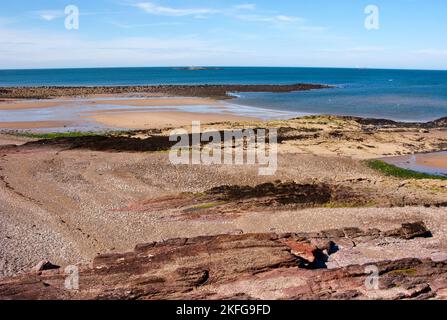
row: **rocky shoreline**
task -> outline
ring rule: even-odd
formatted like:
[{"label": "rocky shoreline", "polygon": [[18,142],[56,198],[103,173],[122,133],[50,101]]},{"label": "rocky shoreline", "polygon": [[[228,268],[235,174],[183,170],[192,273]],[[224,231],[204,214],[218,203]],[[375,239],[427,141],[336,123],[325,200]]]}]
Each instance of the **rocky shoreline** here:
[{"label": "rocky shoreline", "polygon": [[170,96],[207,97],[218,99],[228,99],[233,98],[227,93],[234,92],[283,92],[302,91],[318,89],[331,88],[331,86],[316,84],[292,84],[288,85],[166,85],[144,86],[107,86],[85,87],[58,87],[54,86],[48,87],[0,87],[0,99],[46,99],[64,97],[99,95],[130,94],[156,94]]},{"label": "rocky shoreline", "polygon": [[[224,130],[242,128],[278,128],[278,171],[272,176],[260,177],[256,166],[180,166],[172,164],[166,151],[172,144],[167,135],[168,129],[147,130],[70,137],[36,138],[0,135],[0,210],[3,215],[0,224],[0,299],[374,299],[446,299],[447,222],[445,218],[447,185],[443,180],[403,178],[386,175],[367,166],[365,159],[445,149],[447,140],[444,120],[434,121],[434,127],[348,117],[312,116],[286,120],[220,123],[203,126],[207,130]],[[73,265],[79,266],[80,287],[78,291],[64,290],[65,268]],[[378,291],[365,288],[366,266],[378,267],[380,277]]]},{"label": "rocky shoreline", "polygon": [[[190,238],[180,238],[137,245],[132,253],[98,255],[90,266],[78,266],[79,280],[76,291],[66,287],[67,274],[49,261],[42,261],[32,272],[0,281],[0,299],[98,299],[102,300],[117,299],[133,300],[186,299],[196,300],[209,299],[226,299],[247,300],[260,299],[409,299],[442,299],[446,297],[447,272],[447,262],[415,259],[400,259],[393,261],[380,261],[364,265],[353,265],[327,270],[326,261],[333,255],[348,254],[357,246],[375,247],[377,241],[395,238],[405,241],[420,237],[432,237],[423,222],[404,224],[399,228],[385,232],[376,229],[362,230],[355,228],[334,229],[315,233],[299,233],[277,234],[273,233],[205,236]],[[371,266],[377,271],[377,278],[371,279]]]}]

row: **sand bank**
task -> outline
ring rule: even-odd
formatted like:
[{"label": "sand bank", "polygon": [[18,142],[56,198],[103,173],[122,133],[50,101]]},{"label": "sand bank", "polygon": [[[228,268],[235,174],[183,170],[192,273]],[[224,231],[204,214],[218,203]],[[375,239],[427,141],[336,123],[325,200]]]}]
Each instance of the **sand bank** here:
[{"label": "sand bank", "polygon": [[75,105],[79,106],[86,105],[105,105],[103,104],[118,106],[175,106],[190,105],[188,106],[201,105],[218,105],[217,100],[206,98],[190,98],[186,97],[182,98],[177,98],[161,97],[155,98],[133,99],[119,98],[115,97],[115,99],[112,98],[104,99],[97,98],[93,99],[68,99],[46,100],[19,100],[4,102],[0,102],[0,110],[16,110],[31,109],[48,108],[66,106],[71,106]]},{"label": "sand bank", "polygon": [[62,100],[56,101],[49,101],[45,100],[43,101],[35,100],[25,101],[19,100],[15,100],[17,101],[0,102],[0,110],[16,110],[31,109],[46,108],[57,107],[63,105],[67,105],[72,104],[72,101],[66,101]]},{"label": "sand bank", "polygon": [[211,123],[231,121],[253,121],[257,118],[245,117],[227,113],[204,113],[175,111],[153,111],[151,112],[107,112],[85,117],[95,121],[96,122],[108,127],[113,127],[135,129],[157,129],[171,127],[180,127],[190,125],[192,121],[199,121],[204,124]]},{"label": "sand bank", "polygon": [[20,130],[27,129],[51,129],[67,127],[71,126],[71,121],[23,121],[19,122],[0,122],[0,129],[16,129]]},{"label": "sand bank", "polygon": [[78,128],[93,130],[98,127],[104,129],[137,129],[160,128],[189,125],[193,119],[205,123],[232,121],[244,121],[257,120],[257,118],[248,116],[240,116],[236,114],[237,110],[226,108],[224,103],[208,98],[172,97],[142,98],[129,98],[125,96],[115,96],[106,98],[39,100],[19,100],[0,103],[0,129],[53,129],[63,130],[67,127],[74,131]]}]

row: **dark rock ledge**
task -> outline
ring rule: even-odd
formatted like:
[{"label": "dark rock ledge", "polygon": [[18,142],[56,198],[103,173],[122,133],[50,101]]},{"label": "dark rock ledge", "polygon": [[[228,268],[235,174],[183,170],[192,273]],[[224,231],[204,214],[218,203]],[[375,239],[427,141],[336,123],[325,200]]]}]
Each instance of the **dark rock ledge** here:
[{"label": "dark rock ledge", "polygon": [[47,87],[0,87],[0,99],[43,99],[72,96],[83,96],[99,94],[157,94],[177,96],[200,97],[208,97],[220,99],[228,99],[232,97],[228,93],[233,92],[282,92],[303,91],[317,89],[330,88],[330,86],[317,84],[291,84],[289,85],[165,85],[143,86],[108,86],[86,87],[59,87],[55,86]]}]

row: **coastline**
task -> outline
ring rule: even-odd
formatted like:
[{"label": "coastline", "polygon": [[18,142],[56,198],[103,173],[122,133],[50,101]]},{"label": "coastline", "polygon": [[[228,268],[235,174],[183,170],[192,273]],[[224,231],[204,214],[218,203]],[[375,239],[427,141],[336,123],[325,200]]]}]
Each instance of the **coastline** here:
[{"label": "coastline", "polygon": [[[113,121],[115,125],[151,119],[146,125],[152,129],[44,138],[30,135],[0,135],[0,209],[4,214],[2,235],[0,243],[0,286],[4,286],[3,296],[9,297],[9,292],[18,292],[24,296],[36,289],[28,289],[29,278],[37,275],[31,271],[40,261],[48,261],[59,266],[80,265],[82,269],[91,264],[114,268],[133,250],[145,250],[157,242],[186,249],[181,261],[200,261],[202,255],[182,244],[207,239],[206,248],[218,248],[205,256],[217,258],[216,265],[223,265],[222,256],[234,266],[247,266],[247,261],[272,266],[272,272],[288,272],[292,268],[280,269],[272,248],[278,248],[283,256],[298,245],[288,238],[279,242],[268,240],[268,250],[264,239],[279,239],[279,235],[297,233],[302,240],[304,231],[310,241],[322,241],[320,234],[325,234],[341,249],[327,255],[326,269],[305,270],[311,278],[324,271],[338,273],[366,264],[385,262],[399,269],[407,266],[410,258],[418,266],[420,261],[446,262],[447,225],[444,218],[447,187],[445,181],[428,179],[400,179],[369,168],[364,160],[388,156],[446,149],[447,127],[445,119],[427,123],[401,123],[387,120],[329,116],[309,116],[286,120],[263,121],[258,119],[222,122],[221,118],[201,127],[205,130],[276,128],[278,132],[278,156],[279,170],[272,176],[259,176],[255,166],[217,165],[174,165],[169,160],[169,129],[155,128],[166,120],[173,122],[209,115],[178,111],[179,106],[134,106],[122,113],[127,100],[115,100],[112,110],[96,110],[97,121]],[[162,277],[179,268],[177,262],[158,260]],[[409,240],[406,227],[409,223],[422,231]],[[208,106],[220,111],[215,117],[229,117],[228,113],[222,112],[223,104]],[[218,250],[226,238],[237,249]],[[135,288],[127,276],[118,282],[127,288]],[[11,113],[32,111],[28,105],[22,105],[23,109],[2,111]],[[230,271],[230,275],[237,282],[246,276]],[[144,263],[132,259],[132,268],[139,270]],[[41,299],[54,287],[39,289]],[[293,282],[297,274],[287,275],[287,282]],[[298,261],[296,256],[287,256],[285,261]],[[96,286],[104,281],[96,277],[92,282]],[[273,282],[270,290],[277,293],[277,283]],[[247,198],[235,197],[242,189]],[[138,108],[148,108],[143,118]],[[349,240],[348,233],[356,235],[355,242]],[[154,298],[169,298],[165,292]],[[44,271],[37,277],[45,277],[49,271]],[[122,270],[129,275],[127,263]],[[50,113],[59,107],[47,107]],[[59,290],[53,297],[62,298]],[[81,288],[80,295],[90,291]],[[241,247],[249,248],[241,255]],[[166,251],[156,251],[163,257]]]},{"label": "coastline", "polygon": [[253,115],[245,115],[234,107],[217,100],[209,98],[171,97],[151,97],[139,98],[115,95],[107,97],[82,99],[68,98],[48,100],[10,100],[6,102],[0,102],[0,129],[63,131],[81,130],[86,131],[98,131],[120,129],[160,129],[168,127],[178,127],[190,125],[192,120],[207,123],[234,121],[250,121],[261,120],[256,115],[255,110]]},{"label": "coastline", "polygon": [[79,87],[56,87],[0,87],[0,101],[3,99],[46,99],[77,96],[77,97],[97,95],[136,94],[149,95],[170,96],[193,97],[205,97],[217,99],[229,99],[234,98],[227,93],[234,92],[270,92],[281,93],[296,91],[305,91],[319,89],[332,88],[332,86],[317,84],[307,84],[297,83],[299,84],[281,85],[179,85],[166,85],[144,86],[107,86]]},{"label": "coastline", "polygon": [[[4,213],[4,230],[0,239],[0,283],[4,283],[3,277],[14,276],[29,270],[43,259],[62,266],[73,264],[89,264],[100,253],[109,256],[132,251],[136,244],[144,244],[162,240],[231,234],[235,235],[235,246],[245,234],[273,232],[280,234],[306,232],[317,233],[324,230],[351,230],[376,228],[386,233],[405,223],[424,221],[434,238],[394,239],[385,248],[369,238],[353,246],[344,239],[333,239],[342,249],[328,258],[328,269],[409,258],[446,260],[447,226],[444,217],[447,188],[445,181],[433,180],[400,179],[385,175],[368,167],[363,160],[376,158],[382,155],[432,151],[445,148],[447,127],[424,129],[388,123],[371,123],[365,119],[348,117],[310,116],[289,120],[233,122],[205,125],[204,130],[272,127],[278,129],[278,157],[279,169],[273,177],[258,176],[256,166],[199,165],[194,167],[173,165],[165,151],[169,149],[167,130],[145,130],[117,133],[54,138],[33,138],[29,136],[0,136],[1,167],[0,172],[0,208]],[[247,198],[231,197],[232,190],[248,190]],[[240,256],[230,252],[226,255],[232,262]]]},{"label": "coastline", "polygon": [[91,119],[107,127],[111,127],[131,129],[162,129],[170,127],[182,127],[191,125],[191,121],[199,121],[204,124],[222,122],[228,122],[255,121],[260,120],[254,117],[247,117],[234,114],[222,113],[202,113],[194,112],[174,111],[170,110],[166,111],[132,112],[127,112],[123,110],[116,112],[104,112],[88,116],[82,116],[85,118]]},{"label": "coastline", "polygon": [[[233,106],[226,105],[222,101],[234,98],[231,92],[279,92],[302,91],[325,88],[329,86],[308,84],[296,84],[292,85],[186,85],[133,86],[115,87],[34,87],[0,88],[0,128],[5,129],[28,130],[89,130],[93,128],[97,130],[110,129],[146,129],[171,127],[188,125],[193,120],[206,123],[233,121],[251,121],[260,120],[255,109],[249,114],[243,114]],[[270,113],[259,108],[260,113]],[[286,113],[278,111],[279,116]]]},{"label": "coastline", "polygon": [[86,99],[64,98],[59,98],[40,100],[31,100],[13,99],[6,101],[0,101],[0,110],[16,110],[31,109],[48,108],[62,106],[72,106],[87,103],[93,105],[104,104],[116,106],[171,106],[194,105],[218,105],[217,99],[205,98],[173,97],[165,96],[148,97],[137,99],[134,97],[128,97],[121,95],[110,95],[106,97],[99,97],[93,96]]},{"label": "coastline", "polygon": [[[0,174],[0,301],[153,301],[145,311],[180,318],[270,318],[285,312],[302,315],[303,306],[315,311],[327,301],[447,301],[447,48],[445,44],[447,1],[395,0],[393,4],[356,2],[306,2],[169,0],[37,1],[20,6],[4,0],[0,17]],[[335,302],[325,308],[332,316],[345,306]],[[101,310],[117,313],[108,305]]]}]

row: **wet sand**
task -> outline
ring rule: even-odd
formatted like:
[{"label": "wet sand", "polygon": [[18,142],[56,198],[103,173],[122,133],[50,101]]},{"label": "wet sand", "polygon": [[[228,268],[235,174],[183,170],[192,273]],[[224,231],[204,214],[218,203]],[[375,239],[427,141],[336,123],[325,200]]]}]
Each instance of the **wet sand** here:
[{"label": "wet sand", "polygon": [[73,123],[70,121],[21,121],[19,122],[0,122],[0,129],[15,129],[19,130],[24,129],[53,129],[66,127],[70,127]]},{"label": "wet sand", "polygon": [[104,104],[118,106],[182,106],[205,105],[218,105],[218,101],[213,99],[203,98],[191,98],[187,97],[183,98],[172,98],[166,97],[137,99],[133,98],[119,97],[115,96],[115,99],[111,98],[74,99],[41,100],[19,100],[0,103],[0,110],[15,110],[32,109],[47,108],[78,105],[99,105]]},{"label": "wet sand", "polygon": [[96,122],[108,127],[116,127],[132,129],[161,129],[171,127],[181,127],[191,125],[191,121],[199,121],[204,124],[229,121],[253,121],[258,119],[254,118],[225,113],[202,113],[194,112],[172,111],[133,112],[124,112],[106,112],[91,116],[87,116],[87,118],[92,119]]},{"label": "wet sand", "polygon": [[0,110],[15,110],[30,109],[45,108],[56,107],[58,106],[71,104],[74,102],[66,100],[68,101],[62,100],[55,101],[43,100],[44,101],[36,100],[27,101],[17,100],[12,100],[5,102],[0,102]]},{"label": "wet sand", "polygon": [[45,129],[49,131],[73,130],[122,129],[143,129],[173,127],[189,125],[193,121],[200,121],[204,123],[209,123],[231,121],[245,121],[258,120],[258,118],[250,116],[239,116],[234,108],[226,108],[224,103],[208,98],[173,97],[139,98],[123,96],[110,96],[84,99],[28,100],[7,101],[0,104],[0,129],[13,129],[24,130]]},{"label": "wet sand", "polygon": [[426,154],[416,155],[416,164],[418,165],[436,168],[440,168],[445,169],[447,170],[447,152],[442,152],[444,153]]}]

